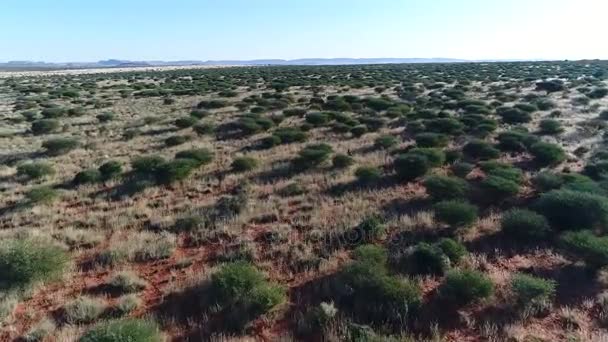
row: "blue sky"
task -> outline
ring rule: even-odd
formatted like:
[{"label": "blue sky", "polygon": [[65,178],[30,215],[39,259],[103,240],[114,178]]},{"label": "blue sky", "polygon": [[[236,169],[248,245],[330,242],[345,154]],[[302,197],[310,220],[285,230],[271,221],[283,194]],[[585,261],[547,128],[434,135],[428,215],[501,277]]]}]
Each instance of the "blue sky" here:
[{"label": "blue sky", "polygon": [[110,58],[138,60],[303,58],[310,57],[439,57],[477,59],[556,59],[608,58],[605,17],[608,12],[608,0],[315,0],[1,0],[0,5],[0,60],[91,61]]}]

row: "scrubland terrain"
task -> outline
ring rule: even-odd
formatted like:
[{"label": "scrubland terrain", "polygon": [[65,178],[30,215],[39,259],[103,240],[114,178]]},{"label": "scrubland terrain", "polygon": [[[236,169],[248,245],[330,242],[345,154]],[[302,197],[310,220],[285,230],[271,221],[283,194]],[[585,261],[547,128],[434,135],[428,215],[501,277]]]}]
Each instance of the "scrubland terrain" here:
[{"label": "scrubland terrain", "polygon": [[608,152],[603,135],[608,123],[608,63],[601,61],[567,62],[424,64],[305,67],[251,67],[3,77],[0,82],[0,339],[4,341],[478,341],[601,341],[608,338],[608,201]]}]

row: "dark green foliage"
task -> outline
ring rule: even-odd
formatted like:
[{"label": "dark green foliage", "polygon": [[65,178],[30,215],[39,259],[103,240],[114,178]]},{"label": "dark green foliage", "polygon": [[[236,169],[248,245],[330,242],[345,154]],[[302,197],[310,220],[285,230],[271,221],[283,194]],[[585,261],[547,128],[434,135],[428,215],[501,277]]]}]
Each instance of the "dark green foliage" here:
[{"label": "dark green foliage", "polygon": [[535,204],[535,210],[545,216],[553,228],[564,230],[576,230],[598,228],[605,229],[608,222],[608,198],[594,194],[567,190],[554,190],[550,192],[542,194]]},{"label": "dark green foliage", "polygon": [[193,118],[201,119],[209,115],[209,112],[202,110],[194,110],[190,112],[190,116],[195,117]]},{"label": "dark green foliage", "polygon": [[498,115],[502,118],[503,122],[510,124],[526,123],[531,121],[532,118],[529,112],[524,111],[519,108],[507,108],[501,109],[497,110]]},{"label": "dark green foliage", "polygon": [[228,102],[223,100],[211,100],[207,101],[201,101],[197,106],[197,108],[202,109],[200,108],[211,109],[217,109],[222,108],[228,106]]},{"label": "dark green foliage", "polygon": [[358,234],[356,235],[364,242],[369,243],[380,238],[385,232],[386,228],[381,217],[376,215],[371,215],[363,219],[355,229]]},{"label": "dark green foliage", "polygon": [[60,124],[58,120],[52,119],[43,119],[32,122],[31,130],[34,135],[40,135],[47,134],[55,132],[59,129]]},{"label": "dark green foliage", "polygon": [[387,263],[388,258],[386,250],[384,248],[374,245],[370,244],[366,244],[357,247],[353,252],[353,259],[360,262],[368,262],[373,264],[384,265]]},{"label": "dark green foliage", "polygon": [[409,149],[408,154],[413,155],[418,155],[426,158],[427,162],[430,167],[437,167],[441,166],[445,163],[446,159],[446,155],[441,149],[435,148],[414,148],[410,150]]},{"label": "dark green foliage", "polygon": [[298,142],[304,142],[307,138],[307,134],[301,130],[297,128],[293,127],[284,127],[276,129],[273,133],[273,135],[279,138],[280,143],[284,144]]},{"label": "dark green foliage", "polygon": [[459,177],[464,178],[474,169],[475,165],[465,162],[457,162],[452,165],[452,171],[455,175]]},{"label": "dark green foliage", "polygon": [[334,168],[341,169],[346,168],[352,165],[354,162],[353,158],[347,155],[343,154],[337,154],[333,157],[332,162],[332,164]]},{"label": "dark green foliage", "polygon": [[565,88],[562,80],[550,80],[549,81],[545,81],[537,82],[536,85],[536,90],[539,91],[546,91],[547,93],[556,92],[566,89]]},{"label": "dark green foliage", "polygon": [[413,250],[410,255],[407,256],[407,270],[413,274],[420,274],[441,275],[448,270],[450,263],[449,259],[444,254],[442,250],[435,245],[431,245],[427,243],[418,243]]},{"label": "dark green foliage", "polygon": [[434,133],[426,132],[428,133],[420,133],[415,136],[416,145],[420,147],[442,147],[447,145],[448,141],[448,137],[444,134]]},{"label": "dark green foliage", "polygon": [[52,202],[57,198],[59,194],[56,190],[49,186],[39,186],[31,189],[25,193],[25,196],[28,200],[30,204],[48,204]]},{"label": "dark green foliage", "polygon": [[197,123],[198,119],[192,116],[187,116],[180,118],[176,119],[174,123],[177,128],[184,129],[190,127],[191,127]]},{"label": "dark green foliage", "polygon": [[191,149],[178,152],[175,156],[176,159],[188,159],[196,161],[197,166],[200,166],[208,164],[213,160],[214,156],[213,152],[205,148],[199,148],[195,149]]},{"label": "dark green foliage", "polygon": [[305,170],[316,167],[323,163],[324,161],[328,159],[333,150],[330,145],[324,144],[317,144],[313,145],[309,145],[302,149],[299,153],[299,155],[293,162],[294,167],[298,170]]},{"label": "dark green foliage", "polygon": [[159,168],[162,165],[166,162],[164,158],[160,156],[154,155],[150,155],[148,156],[144,156],[135,158],[131,163],[133,170],[137,173],[144,175],[151,175],[155,173]]},{"label": "dark green foliage", "polygon": [[107,180],[115,178],[119,176],[122,172],[122,165],[123,164],[118,161],[108,161],[100,166],[98,169],[102,180]]},{"label": "dark green foliage", "polygon": [[498,135],[497,140],[499,141],[498,148],[503,151],[510,151],[519,152],[524,151],[533,144],[538,141],[538,138],[532,135],[525,132],[512,130],[513,131],[502,132]]},{"label": "dark green foliage", "polygon": [[17,167],[17,173],[19,176],[26,177],[30,179],[40,179],[46,176],[54,175],[55,171],[54,169],[49,163],[39,162],[30,163],[22,164]]},{"label": "dark green foliage", "polygon": [[215,126],[213,124],[207,123],[198,123],[193,126],[194,133],[195,131],[199,136],[205,135],[209,135],[213,134],[215,130]]},{"label": "dark green foliage", "polygon": [[556,135],[561,133],[565,130],[562,127],[560,122],[554,119],[545,119],[540,121],[539,125],[539,129],[541,134],[552,135]]},{"label": "dark green foliage", "polygon": [[426,188],[427,192],[433,199],[437,200],[461,198],[466,198],[469,190],[469,186],[467,182],[459,178],[445,176],[434,175],[427,177],[424,181],[424,185]]},{"label": "dark green foliage", "polygon": [[488,143],[482,140],[474,140],[467,143],[463,148],[463,153],[469,157],[475,159],[485,160],[494,159],[499,157],[499,151]]},{"label": "dark green foliage", "polygon": [[540,240],[548,236],[551,230],[548,222],[545,217],[527,209],[513,209],[504,213],[501,220],[502,231],[508,236],[523,241]]},{"label": "dark green foliage", "polygon": [[556,289],[556,285],[555,281],[541,278],[521,273],[514,276],[511,282],[512,291],[515,295],[518,304],[522,306],[528,306],[542,303],[540,302],[551,300],[555,294]]},{"label": "dark green foliage", "polygon": [[591,231],[583,230],[584,231],[571,232],[565,232],[560,238],[560,245],[569,252],[583,259],[589,267],[599,268],[608,265],[608,237],[603,236],[599,237],[593,234]]},{"label": "dark green foliage", "polygon": [[56,118],[63,117],[66,113],[66,112],[64,108],[56,107],[49,107],[51,108],[46,108],[42,110],[41,115],[46,118]]},{"label": "dark green foliage", "polygon": [[375,139],[374,146],[381,149],[388,149],[396,145],[398,142],[397,138],[391,135],[386,134],[388,135],[382,135]]},{"label": "dark green foliage", "polygon": [[115,114],[110,112],[106,112],[98,115],[95,117],[100,121],[98,122],[104,123],[108,122],[114,119],[115,118]]},{"label": "dark green foliage", "polygon": [[530,147],[530,151],[533,155],[536,162],[542,165],[550,165],[557,164],[566,159],[566,155],[563,149],[558,145],[550,143],[544,142],[537,142]]},{"label": "dark green foliage", "polygon": [[433,245],[437,246],[444,254],[445,254],[452,264],[458,263],[468,252],[465,246],[458,242],[450,238],[443,238]]},{"label": "dark green foliage", "polygon": [[521,170],[508,164],[498,162],[494,161],[487,161],[485,162],[480,162],[479,164],[481,169],[489,176],[494,176],[503,178],[519,184],[523,181],[523,175]]},{"label": "dark green foliage", "polygon": [[164,339],[157,325],[153,322],[134,318],[106,321],[94,326],[86,332],[78,341],[81,342],[162,342]]},{"label": "dark green foliage", "polygon": [[428,159],[424,156],[416,154],[412,154],[408,153],[408,154],[399,155],[395,158],[394,163],[394,167],[399,178],[404,181],[411,181],[418,177],[425,175],[429,171],[430,167]]},{"label": "dark green foliage", "polygon": [[355,176],[356,176],[359,183],[365,185],[369,185],[374,184],[380,181],[382,174],[381,170],[376,167],[370,166],[363,166],[358,168],[355,172]]},{"label": "dark green foliage", "polygon": [[88,169],[81,171],[76,174],[73,180],[74,185],[92,184],[100,182],[102,180],[102,176],[101,172],[97,169]]},{"label": "dark green foliage", "polygon": [[461,200],[449,200],[436,203],[433,207],[437,219],[452,226],[467,226],[473,223],[477,218],[478,210],[476,206]]},{"label": "dark green foliage", "polygon": [[330,120],[328,113],[315,112],[313,113],[308,113],[305,117],[306,122],[310,123],[314,126],[321,126],[327,124]]},{"label": "dark green foliage", "polygon": [[355,137],[360,137],[366,133],[368,132],[368,130],[367,126],[363,125],[358,125],[356,126],[355,126],[350,129],[350,133]]},{"label": "dark green foliage", "polygon": [[185,159],[179,158],[172,161],[166,162],[160,165],[156,168],[155,175],[157,182],[164,184],[169,184],[186,179],[194,170],[198,165],[200,165],[198,161],[191,159]]},{"label": "dark green foliage", "polygon": [[299,184],[297,183],[291,183],[279,190],[279,194],[282,196],[286,197],[302,195],[302,194],[306,193],[306,189]]},{"label": "dark green foliage", "polygon": [[251,157],[239,157],[234,159],[231,165],[232,170],[235,172],[243,172],[250,171],[256,168],[258,164],[257,160],[255,158]]},{"label": "dark green foliage", "polygon": [[169,147],[180,145],[190,140],[190,138],[189,136],[185,136],[175,135],[176,136],[172,136],[165,139],[165,145]]},{"label": "dark green foliage", "polygon": [[261,139],[260,144],[261,147],[267,149],[271,148],[278,145],[282,143],[281,138],[275,135],[272,135]]},{"label": "dark green foliage", "polygon": [[604,98],[607,94],[608,96],[608,88],[607,88],[601,87],[603,88],[596,88],[586,94],[587,96],[588,97],[592,99],[599,99]]},{"label": "dark green foliage", "polygon": [[456,304],[465,305],[474,301],[490,297],[494,291],[494,285],[490,279],[484,274],[481,272],[473,270],[454,270],[447,273],[445,278],[439,289],[440,296],[445,299]]},{"label": "dark green foliage", "polygon": [[489,175],[480,184],[487,194],[488,199],[500,200],[508,197],[516,195],[519,191],[520,187],[518,183],[512,180],[498,176],[494,175]]},{"label": "dark green foliage", "polygon": [[40,281],[50,281],[59,278],[68,265],[69,258],[66,252],[61,248],[43,241],[28,239],[5,239],[0,245],[0,287],[7,289],[24,287]]},{"label": "dark green foliage", "polygon": [[548,172],[541,172],[536,175],[532,180],[532,181],[535,186],[539,191],[544,192],[560,188],[564,183],[563,178],[559,175],[554,173]]},{"label": "dark green foliage", "polygon": [[69,138],[57,138],[53,139],[50,139],[43,142],[42,147],[46,149],[48,154],[52,156],[56,156],[68,153],[72,150],[77,148],[80,144],[77,139]]}]

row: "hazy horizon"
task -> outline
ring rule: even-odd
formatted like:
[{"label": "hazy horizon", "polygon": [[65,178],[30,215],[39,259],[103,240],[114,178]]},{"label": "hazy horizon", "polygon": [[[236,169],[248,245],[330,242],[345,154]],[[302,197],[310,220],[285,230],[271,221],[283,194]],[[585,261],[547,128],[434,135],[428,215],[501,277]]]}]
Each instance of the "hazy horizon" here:
[{"label": "hazy horizon", "polygon": [[373,2],[362,0],[347,0],[292,2],[273,0],[248,1],[244,0],[206,1],[183,0],[170,2],[159,0],[125,2],[116,0],[82,2],[75,0],[64,0],[53,3],[41,0],[7,0],[0,8],[0,41],[3,45],[0,61],[91,62],[108,59],[117,59],[139,61],[292,59],[313,58],[442,58],[476,60],[549,60],[608,59],[608,46],[602,43],[602,16],[608,9],[608,3],[597,0],[516,0],[501,2],[490,2],[479,0],[448,1],[378,0]]}]

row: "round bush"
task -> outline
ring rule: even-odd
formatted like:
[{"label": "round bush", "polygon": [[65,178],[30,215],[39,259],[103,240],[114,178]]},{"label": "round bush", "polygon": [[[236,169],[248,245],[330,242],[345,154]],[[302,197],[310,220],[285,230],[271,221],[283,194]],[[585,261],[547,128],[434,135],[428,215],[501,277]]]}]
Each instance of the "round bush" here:
[{"label": "round bush", "polygon": [[48,163],[38,162],[22,164],[17,167],[17,173],[19,176],[26,177],[30,179],[39,179],[48,176],[53,175],[55,172],[54,168]]},{"label": "round bush", "polygon": [[191,159],[183,159],[179,158],[172,161],[167,162],[158,166],[155,173],[156,178],[158,183],[165,184],[170,184],[179,181],[181,181],[188,177],[192,172],[198,165],[198,161]]},{"label": "round bush", "polygon": [[475,159],[485,160],[499,158],[499,151],[488,143],[484,141],[480,140],[474,140],[467,143],[463,148],[463,153],[469,157]]},{"label": "round bush", "polygon": [[484,179],[481,183],[481,187],[486,191],[489,199],[500,200],[512,196],[516,195],[519,191],[519,184],[509,179],[498,176],[490,175]]},{"label": "round bush", "polygon": [[199,148],[197,149],[191,149],[178,152],[175,156],[176,159],[188,159],[192,160],[196,162],[197,166],[200,166],[208,164],[212,161],[214,156],[212,152],[205,148]]},{"label": "round bush", "polygon": [[575,231],[565,232],[560,238],[560,244],[562,248],[575,255],[583,259],[588,266],[596,268],[600,268],[608,265],[608,237],[598,237],[589,230],[573,232]]},{"label": "round bush", "polygon": [[330,121],[330,117],[325,113],[316,112],[314,113],[310,113],[305,116],[305,121],[315,126],[320,126],[325,124],[329,122]]},{"label": "round bush", "polygon": [[449,140],[447,136],[443,134],[434,133],[428,132],[420,133],[415,136],[416,145],[420,147],[442,147],[446,146]]},{"label": "round bush", "polygon": [[351,166],[354,162],[353,158],[347,155],[343,154],[338,154],[333,157],[332,162],[333,167],[339,169],[343,169],[348,167]]},{"label": "round bush", "polygon": [[528,306],[541,303],[552,299],[555,294],[556,289],[556,285],[555,281],[541,278],[521,273],[514,276],[511,282],[512,290],[519,305]]},{"label": "round bush", "polygon": [[330,145],[324,144],[317,144],[313,145],[309,145],[304,148],[298,153],[299,155],[294,161],[294,167],[298,170],[304,170],[316,167],[328,159],[333,150]]},{"label": "round bush", "polygon": [[190,137],[188,136],[183,136],[175,135],[177,136],[172,136],[165,139],[165,145],[169,147],[180,145],[190,140]]},{"label": "round bush", "polygon": [[534,185],[540,192],[544,192],[560,188],[564,183],[563,178],[559,175],[554,173],[548,172],[541,172],[536,175],[532,180]]},{"label": "round bush", "polygon": [[414,148],[410,150],[409,149],[408,154],[424,156],[423,157],[427,159],[430,167],[439,167],[446,163],[446,156],[445,152],[440,149],[436,148]]},{"label": "round bush", "polygon": [[367,185],[373,184],[379,182],[382,176],[381,170],[376,167],[370,166],[363,166],[358,168],[355,172],[355,176],[357,177],[358,182],[362,184]]},{"label": "round bush", "polygon": [[106,112],[98,115],[96,117],[99,121],[99,122],[103,123],[108,122],[114,119],[115,118],[115,114],[110,112]]},{"label": "round bush", "polygon": [[131,163],[133,170],[138,173],[144,175],[151,175],[155,173],[161,165],[167,163],[163,157],[154,155],[144,156],[135,158]]},{"label": "round bush", "polygon": [[424,181],[424,185],[426,188],[427,192],[433,199],[438,200],[445,199],[466,198],[469,191],[469,186],[467,182],[459,178],[446,176],[434,175],[427,177]]},{"label": "round bush", "polygon": [[57,191],[53,188],[49,186],[39,186],[34,188],[33,188],[26,192],[25,196],[31,204],[48,204],[54,201],[59,195]]},{"label": "round bush", "polygon": [[449,201],[444,201],[436,203],[433,207],[437,219],[452,226],[467,226],[473,223],[477,219],[478,211],[477,207],[469,203],[458,200],[451,200]]},{"label": "round bush", "polygon": [[503,214],[501,221],[502,230],[506,234],[522,241],[537,240],[547,237],[550,232],[550,227],[546,218],[532,211],[524,209],[513,209]]},{"label": "round bush", "polygon": [[421,274],[441,275],[446,272],[450,265],[449,260],[444,254],[442,250],[436,246],[425,243],[418,243],[411,253],[407,258],[408,264],[408,271],[414,274]]},{"label": "round bush", "polygon": [[445,254],[452,264],[456,264],[467,254],[467,250],[465,246],[458,242],[450,238],[441,238],[435,245]]},{"label": "round bush", "polygon": [[307,137],[306,133],[300,129],[293,127],[284,127],[277,129],[273,132],[273,136],[276,136],[280,140],[279,143],[285,144],[297,142],[302,142],[306,141]]},{"label": "round bush", "polygon": [[181,118],[176,119],[174,123],[177,128],[184,129],[190,127],[191,127],[196,124],[198,120],[196,117],[190,116],[186,116]]},{"label": "round bush", "polygon": [[42,147],[46,149],[49,155],[55,156],[67,153],[72,150],[78,148],[79,144],[78,140],[70,138],[56,138],[54,139],[50,139],[43,142]]},{"label": "round bush", "polygon": [[398,142],[397,138],[391,135],[386,134],[388,135],[382,135],[375,139],[374,146],[381,149],[388,149],[396,145]]},{"label": "round bush", "polygon": [[101,172],[97,169],[86,169],[88,170],[81,171],[76,174],[73,180],[74,185],[92,184],[100,182],[102,180],[102,176]]},{"label": "round bush", "polygon": [[107,321],[96,325],[85,333],[79,340],[79,342],[161,342],[164,340],[157,325],[154,322],[133,318],[128,319]]},{"label": "round bush", "polygon": [[547,193],[542,194],[535,204],[535,210],[545,216],[554,228],[562,230],[577,230],[599,228],[605,229],[608,219],[608,198],[594,194],[568,190],[554,190]]},{"label": "round bush", "polygon": [[554,119],[545,119],[540,121],[539,125],[539,129],[541,134],[552,135],[556,135],[561,133],[565,130],[562,127],[560,122]]},{"label": "round bush", "polygon": [[430,167],[428,160],[425,156],[413,154],[409,154],[400,155],[395,158],[394,163],[394,167],[396,171],[398,178],[404,181],[411,181],[418,177],[425,175],[429,171]]},{"label": "round bush", "polygon": [[558,145],[550,143],[542,142],[537,142],[530,147],[530,152],[534,155],[535,161],[542,165],[552,165],[557,164],[566,159],[566,155],[563,149]]},{"label": "round bush", "polygon": [[256,168],[258,164],[257,160],[255,158],[251,157],[239,157],[234,159],[231,165],[232,170],[235,172],[243,172],[250,171]]},{"label": "round bush", "polygon": [[195,132],[201,136],[205,135],[209,135],[213,134],[215,130],[215,126],[213,124],[207,123],[199,123],[193,126],[194,133]]},{"label": "round bush", "polygon": [[118,161],[109,161],[98,167],[100,168],[98,168],[101,178],[101,179],[106,180],[112,179],[118,177],[122,172],[122,164]]},{"label": "round bush", "polygon": [[47,242],[29,239],[5,239],[0,244],[0,286],[4,288],[11,288],[27,286],[40,281],[49,281],[54,280],[61,276],[68,264],[69,258],[66,252],[61,248]]},{"label": "round bush", "polygon": [[449,271],[439,289],[440,296],[449,301],[457,304],[464,305],[480,299],[483,299],[491,296],[494,291],[494,285],[490,279],[484,274],[481,272],[473,270],[452,270],[454,271]]},{"label": "round bush", "polygon": [[350,133],[355,137],[360,137],[366,133],[368,132],[368,130],[367,126],[363,125],[358,125],[354,127],[353,126],[350,130]]},{"label": "round bush", "polygon": [[31,130],[34,135],[39,135],[52,133],[58,130],[60,125],[59,121],[54,119],[40,119],[42,120],[37,120],[31,123]]}]

